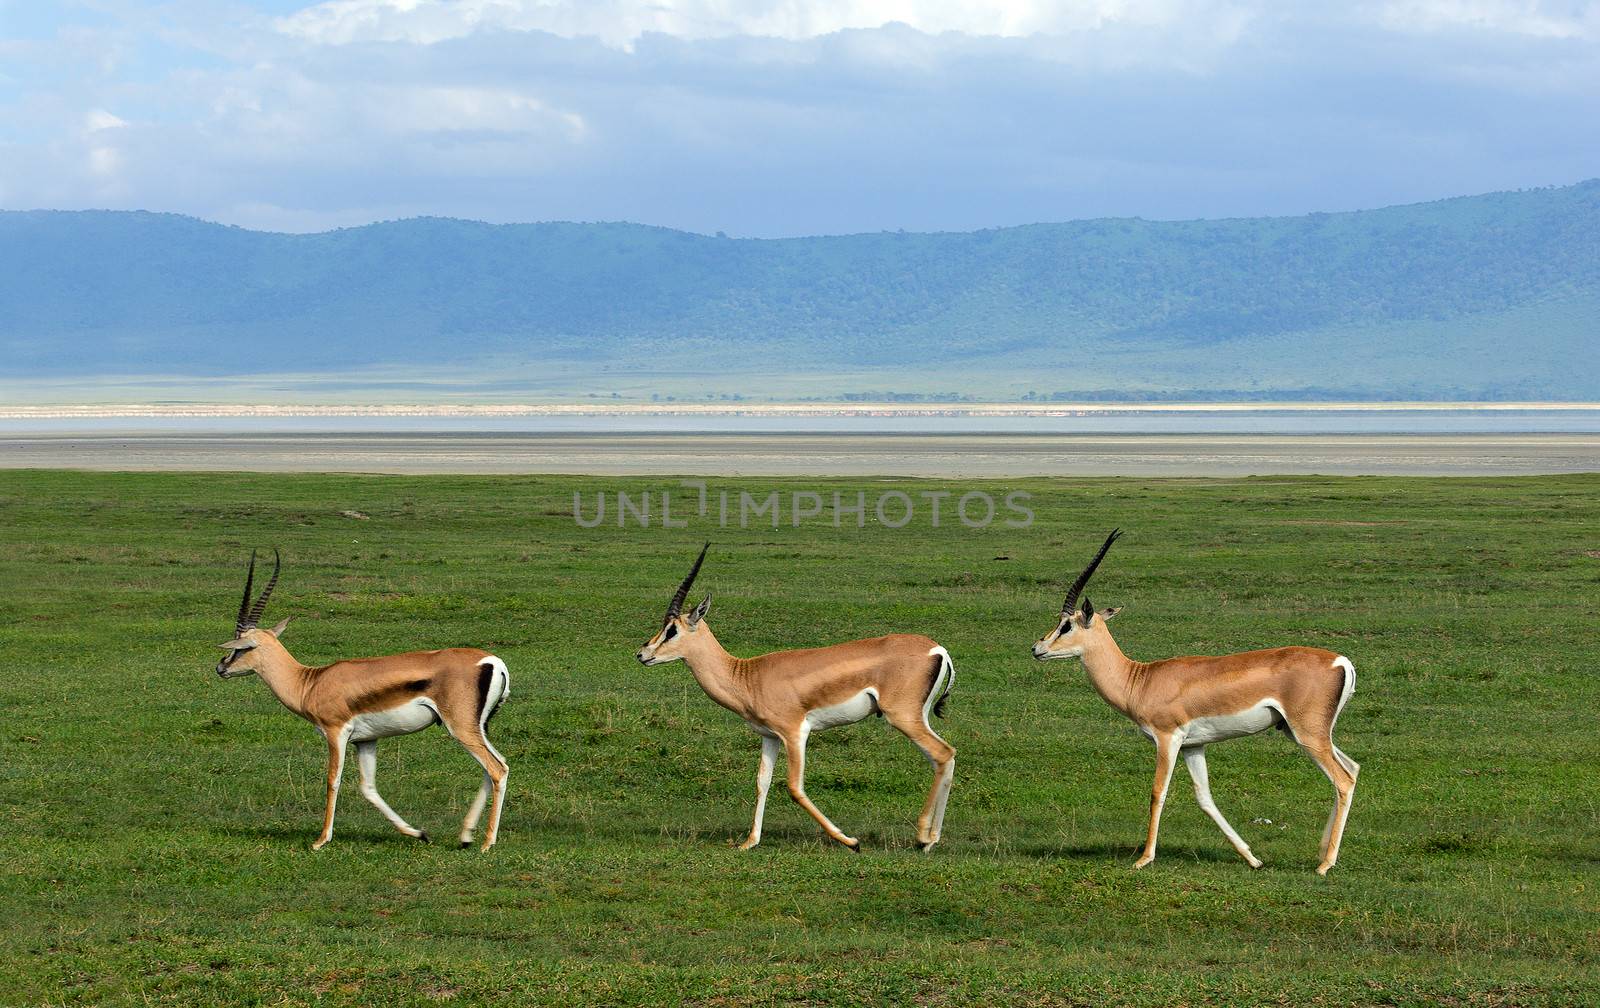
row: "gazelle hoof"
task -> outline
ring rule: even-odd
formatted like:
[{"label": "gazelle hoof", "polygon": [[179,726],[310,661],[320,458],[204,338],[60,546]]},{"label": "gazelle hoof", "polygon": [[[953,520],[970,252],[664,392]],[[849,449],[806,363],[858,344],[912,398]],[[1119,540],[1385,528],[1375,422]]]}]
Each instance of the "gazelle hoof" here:
[{"label": "gazelle hoof", "polygon": [[1326,875],[1333,865],[1329,864],[1322,864],[1315,870],[1319,876],[1326,876]]},{"label": "gazelle hoof", "polygon": [[846,838],[840,841],[855,853],[860,853],[861,847],[861,843],[859,839],[850,838]]},{"label": "gazelle hoof", "polygon": [[465,849],[471,847],[472,843],[471,838],[460,840],[459,845],[459,849]]},{"label": "gazelle hoof", "polygon": [[1139,870],[1154,862],[1154,857],[1141,857],[1133,866],[1134,870]]},{"label": "gazelle hoof", "polygon": [[918,846],[920,851],[925,852],[929,851],[934,845],[936,841],[919,841]]},{"label": "gazelle hoof", "polygon": [[431,844],[431,839],[426,831],[419,831],[415,838],[425,844]]},{"label": "gazelle hoof", "polygon": [[1253,857],[1247,858],[1247,862],[1252,869],[1260,869],[1264,863],[1260,859]]}]

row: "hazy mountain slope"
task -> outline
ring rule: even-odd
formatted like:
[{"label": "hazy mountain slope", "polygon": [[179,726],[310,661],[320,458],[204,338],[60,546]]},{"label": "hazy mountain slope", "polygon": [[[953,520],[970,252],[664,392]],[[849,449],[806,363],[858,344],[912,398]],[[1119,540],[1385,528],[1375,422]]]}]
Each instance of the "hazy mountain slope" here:
[{"label": "hazy mountain slope", "polygon": [[262,234],[159,213],[0,212],[0,372],[7,375],[280,372],[483,361],[529,365],[543,358],[649,363],[653,354],[711,353],[708,368],[829,370],[886,364],[908,378],[921,368],[1034,373],[1037,390],[1204,388],[1383,389],[1429,381],[1442,394],[1536,386],[1546,397],[1600,396],[1594,308],[1600,295],[1600,180],[1564,188],[1487,195],[1357,213],[1197,222],[1099,220],[954,234],[876,234],[780,240],[735,240],[627,224],[492,225],[443,219],[408,220],[313,235]]}]

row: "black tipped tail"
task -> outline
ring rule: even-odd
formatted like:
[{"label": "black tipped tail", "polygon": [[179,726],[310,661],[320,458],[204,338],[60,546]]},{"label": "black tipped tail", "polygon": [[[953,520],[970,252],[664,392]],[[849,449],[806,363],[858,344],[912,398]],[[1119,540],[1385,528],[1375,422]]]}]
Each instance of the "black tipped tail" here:
[{"label": "black tipped tail", "polygon": [[947,652],[940,648],[935,651],[930,690],[941,689],[939,696],[931,708],[931,714],[942,719],[945,715],[945,708],[950,696],[953,685],[954,675],[953,662]]}]

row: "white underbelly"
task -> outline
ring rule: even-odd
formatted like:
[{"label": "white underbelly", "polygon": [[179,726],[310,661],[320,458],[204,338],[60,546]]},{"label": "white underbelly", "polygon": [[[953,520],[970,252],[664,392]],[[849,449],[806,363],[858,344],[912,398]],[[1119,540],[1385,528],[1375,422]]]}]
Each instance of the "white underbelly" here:
[{"label": "white underbelly", "polygon": [[1272,727],[1277,722],[1279,706],[1275,699],[1268,698],[1245,710],[1231,714],[1197,718],[1182,727],[1183,745],[1200,745],[1254,734]]},{"label": "white underbelly", "polygon": [[419,697],[403,705],[383,711],[360,714],[352,719],[349,737],[351,741],[364,741],[416,732],[433,724],[436,719],[435,709],[427,699]]},{"label": "white underbelly", "polygon": [[870,716],[877,710],[878,694],[874,688],[868,687],[853,697],[836,705],[813,710],[806,715],[806,722],[811,731],[817,731],[857,722]]}]

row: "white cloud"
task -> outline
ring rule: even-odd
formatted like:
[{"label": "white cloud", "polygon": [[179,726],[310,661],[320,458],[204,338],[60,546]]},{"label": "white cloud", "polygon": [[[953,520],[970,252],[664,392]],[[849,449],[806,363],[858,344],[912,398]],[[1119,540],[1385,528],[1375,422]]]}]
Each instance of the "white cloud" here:
[{"label": "white cloud", "polygon": [[1397,29],[1420,31],[1447,29],[1470,29],[1556,39],[1595,39],[1600,36],[1600,6],[1585,0],[1562,2],[1542,2],[1538,0],[1395,0],[1383,6],[1381,18],[1384,24]]},{"label": "white cloud", "polygon": [[115,176],[121,162],[120,154],[115,148],[99,146],[90,148],[88,152],[88,164],[90,172],[94,175],[109,178]]},{"label": "white cloud", "polygon": [[545,135],[555,126],[571,140],[581,139],[586,126],[580,114],[552,109],[540,99],[506,88],[459,87],[423,87],[380,88],[369,104],[368,121],[395,133],[438,131],[485,131]]},{"label": "white cloud", "polygon": [[334,0],[281,19],[238,20],[205,3],[178,3],[15,45],[0,41],[10,80],[0,82],[0,188],[7,206],[120,206],[172,210],[254,226],[302,230],[425,213],[501,220],[629,219],[706,231],[764,235],[890,229],[968,228],[1085,216],[1199,217],[1352,208],[1500,188],[1568,182],[1594,174],[1600,127],[1591,112],[1600,74],[1592,5],[1446,0],[1369,0],[1352,6],[1217,0],[1107,0],[1085,3],[862,2],[573,0]]},{"label": "white cloud", "polygon": [[978,37],[1018,37],[1095,29],[1111,23],[1155,25],[1225,13],[1235,5],[1201,0],[1077,0],[1073,3],[1024,0],[978,3],[955,0],[820,0],[811,3],[775,0],[509,0],[329,0],[276,21],[283,32],[314,43],[336,45],[364,41],[400,41],[428,44],[491,29],[546,32],[563,37],[594,37],[614,46],[628,46],[644,34],[657,33],[684,39],[754,36],[802,40],[850,29],[872,29],[899,22],[926,34],[956,32]]},{"label": "white cloud", "polygon": [[90,111],[85,118],[85,129],[90,132],[96,132],[125,127],[129,124],[119,117],[103,109],[96,108]]}]

